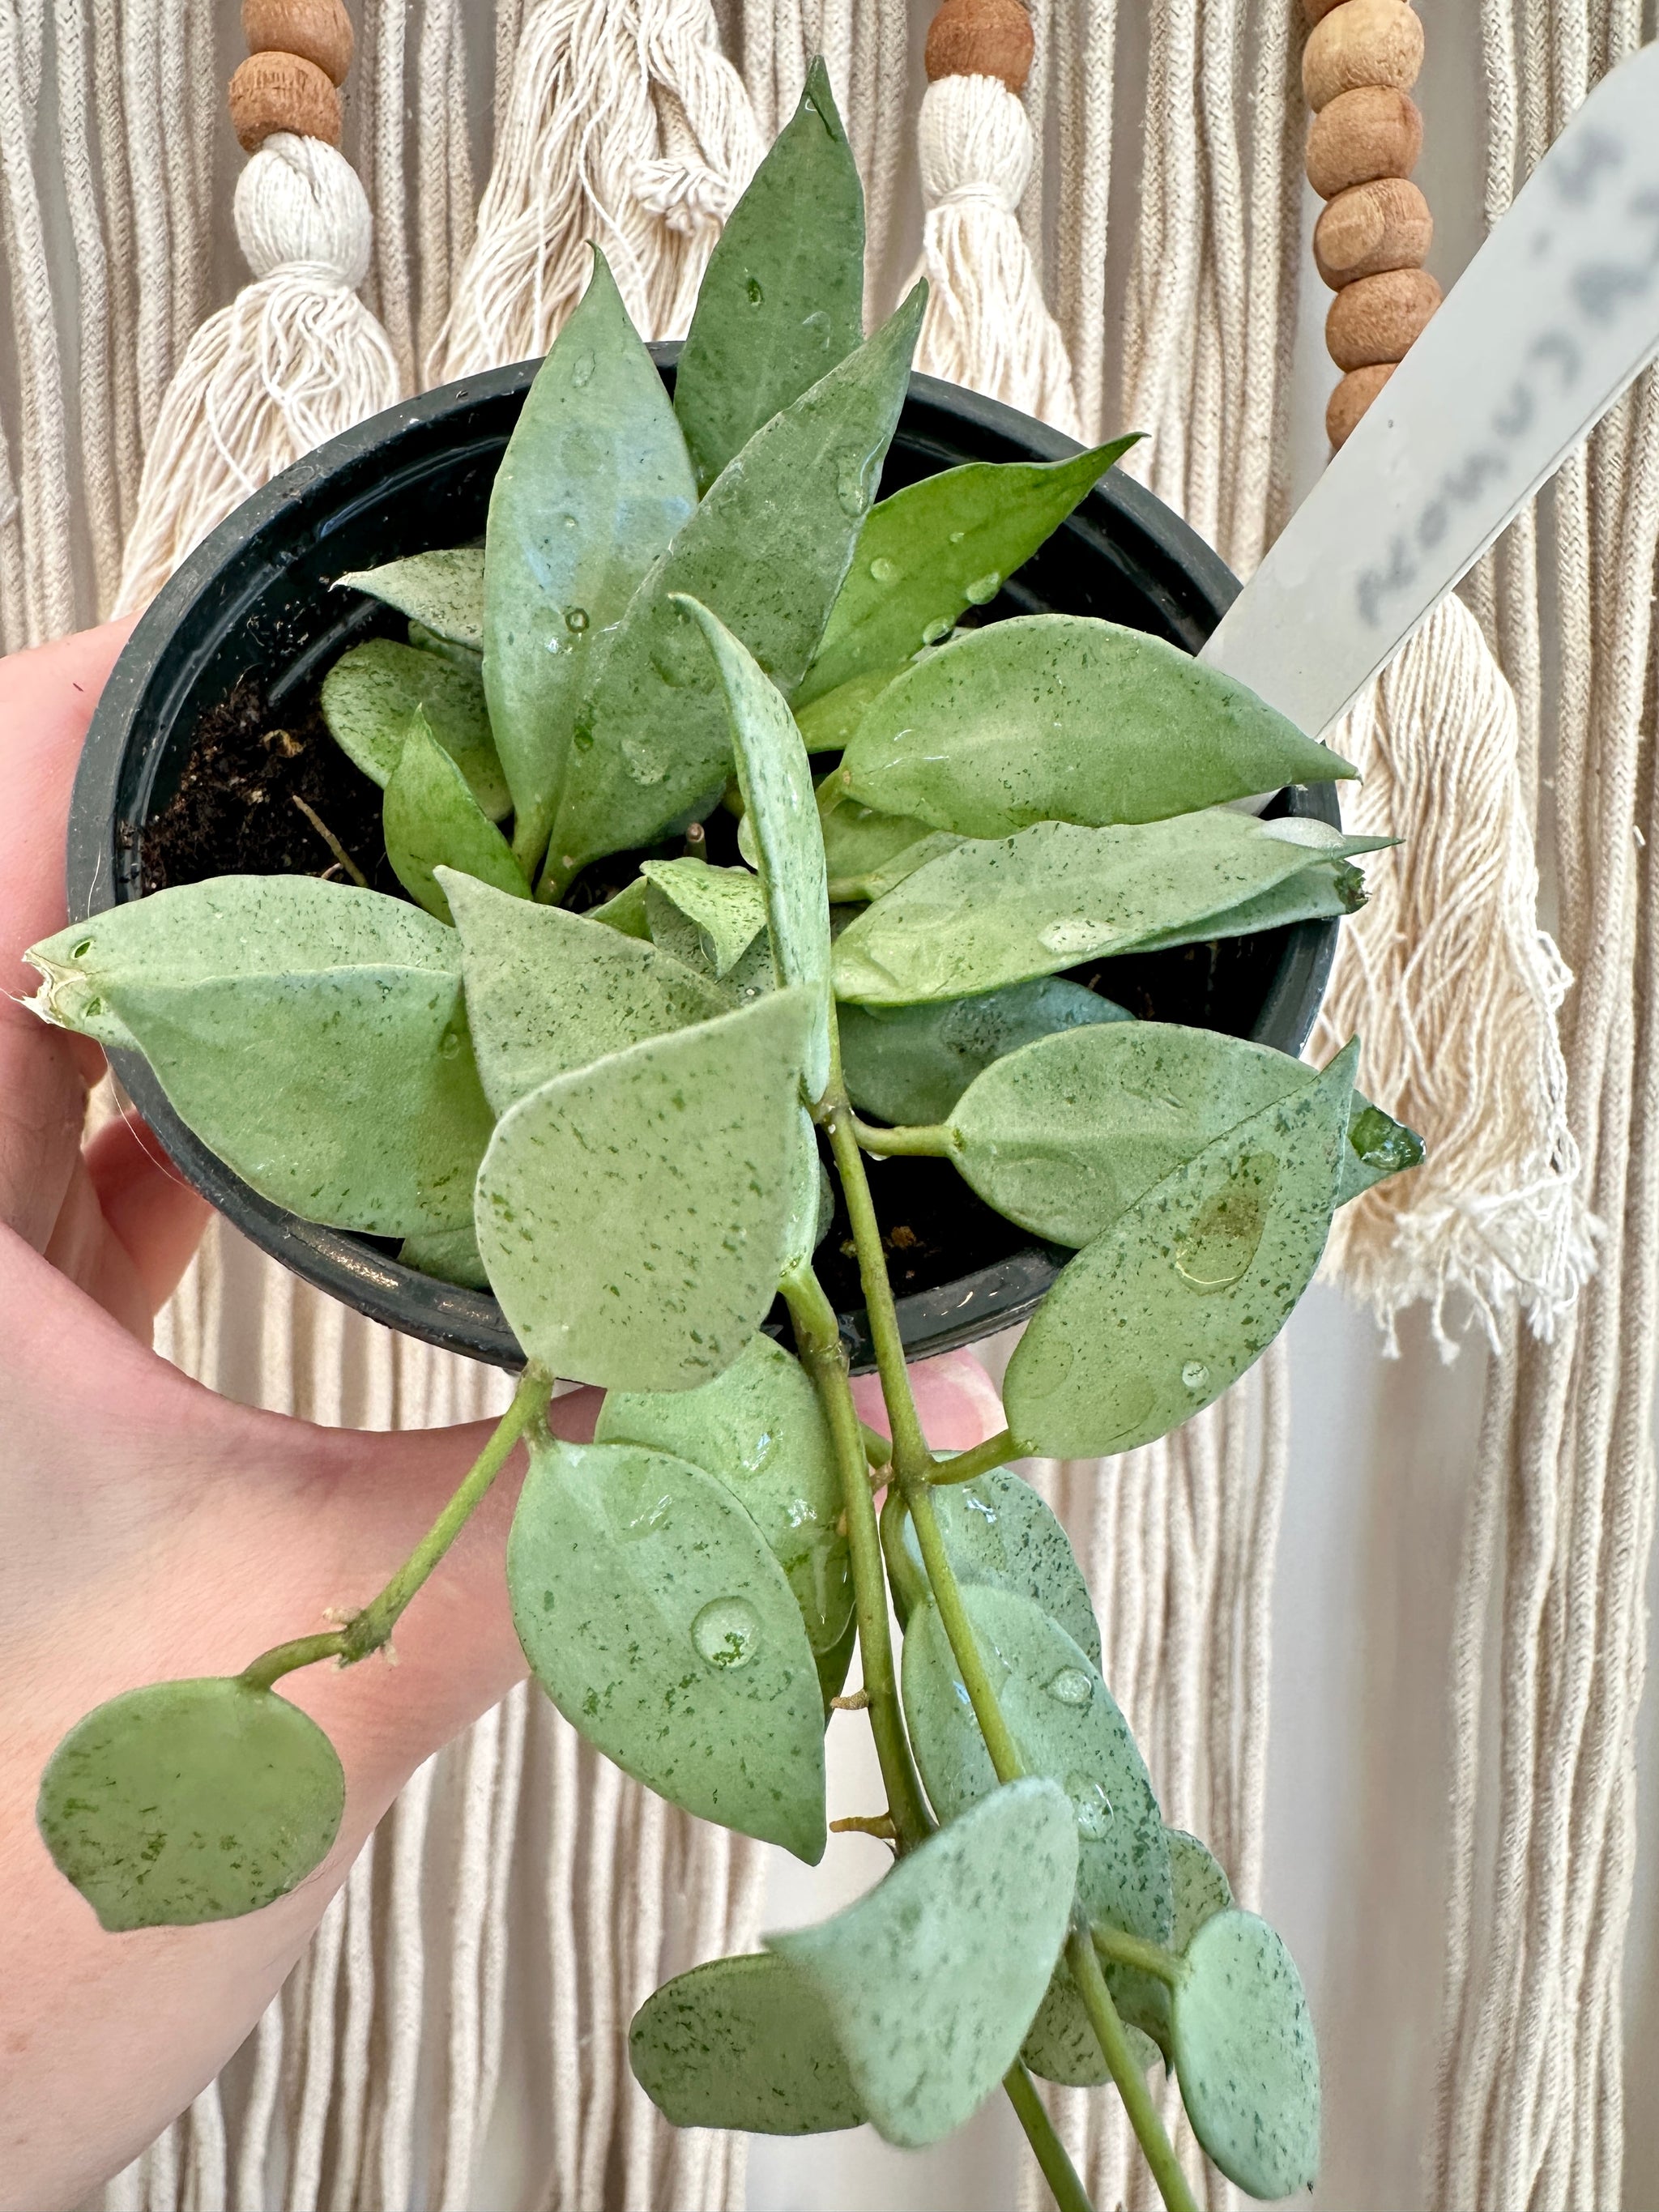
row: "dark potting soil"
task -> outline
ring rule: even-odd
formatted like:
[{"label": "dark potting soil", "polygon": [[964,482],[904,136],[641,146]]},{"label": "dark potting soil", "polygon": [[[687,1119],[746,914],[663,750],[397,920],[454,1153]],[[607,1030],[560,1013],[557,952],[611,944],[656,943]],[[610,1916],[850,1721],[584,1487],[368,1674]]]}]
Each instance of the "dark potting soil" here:
[{"label": "dark potting soil", "polygon": [[[334,744],[322,718],[315,689],[289,692],[279,713],[269,708],[258,685],[246,680],[203,720],[175,793],[145,823],[140,855],[145,892],[225,873],[299,873],[346,878],[324,833],[328,832],[378,891],[405,896],[386,858],[381,830],[381,793]],[[868,1163],[894,1292],[900,1297],[935,1289],[1029,1247],[1030,1234],[991,1211],[943,1160],[899,1158]],[[1120,1003],[1135,1016],[1247,1035],[1283,957],[1283,933],[1089,963],[1069,972],[1073,979]],[[848,1218],[838,1188],[834,1221],[817,1254],[817,1272],[837,1310],[852,1311],[863,1305]],[[685,852],[682,837],[594,864],[574,885],[569,902],[579,912],[601,903],[635,879],[641,860]],[[717,808],[706,823],[706,857],[719,866],[738,859],[734,817]]]}]

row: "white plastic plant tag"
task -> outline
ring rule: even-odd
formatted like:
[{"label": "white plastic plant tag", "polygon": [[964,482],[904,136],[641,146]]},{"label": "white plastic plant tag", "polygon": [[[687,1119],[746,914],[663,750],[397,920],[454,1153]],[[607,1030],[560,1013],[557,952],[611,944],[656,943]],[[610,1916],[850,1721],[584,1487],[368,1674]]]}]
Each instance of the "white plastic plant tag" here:
[{"label": "white plastic plant tag", "polygon": [[1651,44],[1613,70],[1584,101],[1212,635],[1200,658],[1243,682],[1315,738],[1325,732],[1659,349],[1659,44]]}]

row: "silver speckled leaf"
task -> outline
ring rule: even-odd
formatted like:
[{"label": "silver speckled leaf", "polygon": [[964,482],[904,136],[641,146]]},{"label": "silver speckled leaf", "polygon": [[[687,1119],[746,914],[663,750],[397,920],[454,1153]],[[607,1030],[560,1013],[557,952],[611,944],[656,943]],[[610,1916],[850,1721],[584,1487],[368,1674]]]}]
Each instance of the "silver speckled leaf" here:
[{"label": "silver speckled leaf", "polygon": [[814,1012],[806,993],[777,993],[697,1028],[650,1040],[546,1083],[514,1105],[498,1124],[478,1177],[476,1216],[480,1249],[497,1297],[525,1351],[557,1375],[630,1390],[685,1389],[713,1378],[735,1358],[759,1328],[779,1285],[796,1198],[791,1168],[799,1145],[799,1083]]},{"label": "silver speckled leaf", "polygon": [[516,1631],[537,1678],[572,1725],[625,1771],[685,1810],[818,1862],[825,1844],[822,1705],[816,1668],[793,1594],[751,1517],[726,1488],[676,1456],[628,1444],[574,1445],[555,1440],[536,1443],[508,1545],[507,1577]]},{"label": "silver speckled leaf", "polygon": [[[747,868],[714,866],[697,858],[686,857],[665,861],[645,861],[641,872],[647,883],[646,909],[648,917],[660,913],[652,890],[672,904],[696,930],[701,960],[719,981],[726,979],[767,925],[765,895],[758,878]],[[665,945],[669,941],[659,927],[652,931],[653,940]]]},{"label": "silver speckled leaf", "polygon": [[812,1985],[774,1953],[713,1960],[661,1985],[636,2013],[629,2031],[629,2063],[641,2087],[672,2125],[713,2127],[778,2135],[814,2134],[858,2126],[866,2118],[836,2043],[830,2014]]},{"label": "silver speckled leaf", "polygon": [[441,639],[481,654],[484,641],[484,549],[480,544],[413,555],[368,570],[345,573],[336,579],[337,586],[355,588],[390,605]]},{"label": "silver speckled leaf", "polygon": [[[1169,1948],[1176,1954],[1183,1954],[1200,1927],[1217,1913],[1231,1907],[1234,1900],[1226,1874],[1205,1844],[1184,1831],[1166,1830],[1174,1886],[1175,1917]],[[1122,2016],[1150,2036],[1167,2053],[1171,2048],[1170,1992],[1169,1983],[1147,1972],[1115,1963],[1106,1966],[1107,1977]]]},{"label": "silver speckled leaf", "polygon": [[1126,1010],[1083,986],[1060,977],[1042,977],[979,996],[904,1007],[843,1006],[839,1021],[843,1072],[853,1103],[892,1125],[939,1124],[949,1118],[958,1101],[986,1069],[1037,1039],[1094,1024],[1129,1024]]},{"label": "silver speckled leaf", "polygon": [[914,2148],[939,2140],[971,2116],[1014,2062],[1066,1938],[1076,1878],[1076,1826],[1065,1794],[1047,1780],[1026,1778],[998,1789],[898,1863],[875,1888],[824,1923],[764,1940],[814,1984],[830,2014],[858,2099],[887,2141]]},{"label": "silver speckled leaf", "polygon": [[1068,1264],[1046,1297],[1009,1364],[1003,1389],[1007,1420],[1024,1454],[1089,1458],[1124,1450],[1165,1434],[1236,1381],[1278,1334],[1312,1277],[1328,1237],[1334,1200],[1339,1150],[1347,1125],[1358,1047],[1351,1045],[1315,1080],[1230,1131],[1146,1194]]},{"label": "silver speckled leaf", "polygon": [[1313,2185],[1319,2166],[1321,2096],[1317,2047],[1301,1980],[1287,1948],[1274,1929],[1253,1914],[1227,1909],[1206,1921],[1186,1949],[1187,1974],[1173,1994],[1173,2051],[1183,2102],[1200,2143],[1221,2172],[1253,2197],[1276,2201]]},{"label": "silver speckled leaf", "polygon": [[726,1000],[708,981],[668,955],[585,915],[523,901],[445,871],[441,877],[459,932],[469,1019],[485,1094],[498,1116],[547,1080],[649,1038],[685,1028],[727,1011]]},{"label": "silver speckled leaf", "polygon": [[36,1813],[41,1832],[58,1869],[86,1896],[107,1930],[198,1924],[251,1913],[289,1892],[323,1861],[337,1832],[344,1803],[344,1779],[335,1748],[318,1725],[290,1702],[229,1677],[160,1683],[124,1693],[99,1706],[76,1724],[55,1750],[41,1783]]},{"label": "silver speckled leaf", "polygon": [[422,710],[412,715],[398,765],[386,787],[383,805],[383,832],[387,857],[401,884],[418,902],[443,923],[453,920],[447,897],[434,872],[439,866],[491,885],[502,893],[528,901],[531,889],[501,833],[481,809],[458,764],[434,738]]},{"label": "silver speckled leaf", "polygon": [[[1101,1662],[1100,1636],[1086,1583],[1063,1526],[1030,1484],[1006,1466],[964,1483],[942,1483],[933,1491],[934,1509],[954,1571],[962,1583],[1010,1590],[1030,1598],[1073,1639],[1097,1669]],[[914,1526],[906,1516],[903,1539],[918,1571],[923,1568]]]},{"label": "silver speckled leaf", "polygon": [[331,735],[357,768],[384,788],[395,771],[413,713],[422,710],[434,738],[459,766],[478,804],[494,822],[511,812],[511,798],[495,747],[480,675],[467,660],[376,637],[348,650],[331,667],[321,684],[320,706]]}]

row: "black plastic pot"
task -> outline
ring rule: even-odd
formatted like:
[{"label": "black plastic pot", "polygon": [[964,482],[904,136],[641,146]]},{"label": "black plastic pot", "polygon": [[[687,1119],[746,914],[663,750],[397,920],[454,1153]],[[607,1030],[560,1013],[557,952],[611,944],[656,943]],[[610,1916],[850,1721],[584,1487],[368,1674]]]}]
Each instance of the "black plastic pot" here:
[{"label": "black plastic pot", "polygon": [[[146,612],[115,668],[92,722],[74,793],[68,848],[68,909],[75,921],[142,895],[145,825],[173,793],[203,717],[246,678],[257,677],[272,708],[311,690],[332,659],[380,618],[373,602],[329,588],[337,574],[481,535],[495,470],[537,364],[526,363],[447,386],[374,418],[323,447],[245,503],[190,556]],[[1115,471],[985,611],[986,617],[1050,611],[1103,616],[1197,651],[1239,587],[1219,558],[1158,500]],[[373,1240],[302,1222],[252,1192],[181,1124],[141,1058],[115,1054],[116,1072],[179,1169],[252,1242],[306,1279],[379,1322],[494,1364],[516,1367],[522,1356],[495,1299],[410,1273]],[[929,378],[915,376],[886,469],[884,490],[967,460],[1054,459],[1078,450],[1070,441],[1010,409]],[[1032,1242],[950,1282],[899,1299],[906,1346],[918,1357],[963,1344],[1026,1317],[1068,1255]],[[1334,951],[1335,923],[1310,923],[1259,940],[1216,1024],[1291,1053],[1301,1049],[1316,1012]],[[1328,786],[1287,793],[1282,805],[1335,822],[1335,803]],[[872,1364],[865,1314],[846,1311],[842,1323],[856,1366]],[[678,346],[653,349],[671,384]]]}]

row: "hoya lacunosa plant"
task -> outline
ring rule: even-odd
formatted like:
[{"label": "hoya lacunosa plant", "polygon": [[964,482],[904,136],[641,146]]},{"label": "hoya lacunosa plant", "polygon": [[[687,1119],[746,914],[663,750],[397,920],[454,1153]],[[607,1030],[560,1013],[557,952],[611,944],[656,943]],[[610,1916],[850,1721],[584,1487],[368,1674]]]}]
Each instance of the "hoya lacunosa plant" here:
[{"label": "hoya lacunosa plant", "polygon": [[[118,907],[35,947],[46,1017],[145,1056],[179,1116],[257,1191],[310,1220],[398,1240],[411,1267],[494,1290],[527,1362],[509,1413],[442,1516],[382,1593],[347,1622],[252,1657],[238,1676],[137,1687],[90,1713],[55,1752],[38,1809],[54,1858],[112,1930],[252,1912],[304,1880],[331,1848],[343,1795],[332,1746],[276,1686],[294,1668],[375,1653],[521,1437],[531,1460],[507,1562],[518,1634],[546,1693],[603,1753],[677,1806],[817,1862],[825,1845],[823,1732],[837,1699],[868,1711],[887,1803],[866,1820],[895,1863],[850,1909],[665,1984],[632,2023],[634,2072],[674,2123],[796,2133],[872,2124],[896,2144],[929,2144],[1005,2087],[1062,2204],[1086,2204],[1031,2082],[1115,2083],[1170,2207],[1192,2203],[1146,2088],[1149,2068],[1172,2068],[1200,2143],[1234,2183],[1271,2199],[1312,2179],[1319,2141],[1317,2054],[1296,1967],[1200,1840],[1165,1828],[1153,1783],[1105,1680],[1091,1598],[1062,1529],[1011,1462],[1115,1454],[1161,1436],[1221,1394],[1278,1334],[1316,1270],[1334,1207],[1419,1155],[1413,1138],[1355,1091],[1352,1046],[1322,1070],[1230,1035],[1135,1018],[1067,971],[1351,910],[1367,840],[1225,803],[1352,772],[1252,695],[1160,642],[1094,618],[975,618],[1127,442],[1048,465],[959,466],[875,501],[922,310],[919,294],[865,337],[860,185],[820,69],[713,254],[671,400],[602,261],[531,389],[494,485],[485,540],[343,579],[408,621],[343,653],[321,691],[333,737],[384,794],[385,850],[407,899],[308,876],[220,877]],[[912,1400],[865,1155],[945,1159],[983,1202],[1069,1257],[1007,1368],[1003,1431],[953,1458],[931,1450]],[[815,1271],[831,1167],[840,1183],[887,1403],[891,1443],[860,1425],[835,1310]],[[594,1443],[554,1441],[543,1418],[556,1376],[605,1388]],[[738,814],[740,860],[712,866],[698,824]],[[596,905],[594,863],[655,852]],[[793,1348],[763,1328],[781,1292]],[[856,1643],[862,1690],[840,1700]]]}]

